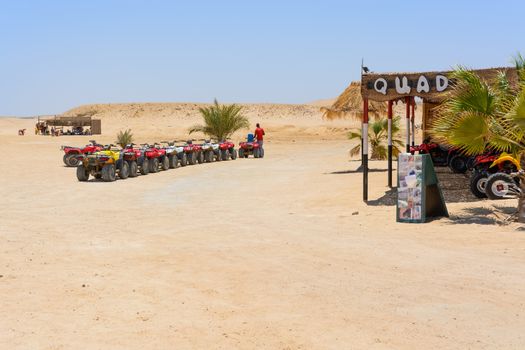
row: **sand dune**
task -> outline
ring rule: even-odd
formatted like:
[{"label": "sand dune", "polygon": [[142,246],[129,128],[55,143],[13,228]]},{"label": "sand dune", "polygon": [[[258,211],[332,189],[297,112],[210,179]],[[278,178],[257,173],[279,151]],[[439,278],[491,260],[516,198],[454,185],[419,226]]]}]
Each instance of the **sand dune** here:
[{"label": "sand dune", "polygon": [[[161,137],[181,138],[188,137],[187,129],[191,126],[202,121],[198,109],[208,104],[186,103],[132,103],[130,104],[98,104],[81,106],[67,111],[63,115],[72,116],[87,113],[93,114],[94,118],[102,119],[103,133],[114,134],[123,128],[131,128],[138,137],[144,138]],[[243,113],[249,118],[253,129],[258,121],[274,140],[313,139],[344,139],[348,130],[352,127],[357,127],[360,123],[350,120],[341,120],[329,122],[322,119],[322,114],[318,106],[304,105],[254,104],[243,104]],[[234,139],[242,139],[249,130],[243,130],[235,134]],[[202,135],[195,135],[195,137],[202,137]]]}]

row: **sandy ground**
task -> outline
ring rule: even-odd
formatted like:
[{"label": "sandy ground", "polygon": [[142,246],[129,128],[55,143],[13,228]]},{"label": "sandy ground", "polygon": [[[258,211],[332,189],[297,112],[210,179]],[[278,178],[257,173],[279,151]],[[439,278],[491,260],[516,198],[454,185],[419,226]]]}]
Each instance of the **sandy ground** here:
[{"label": "sandy ground", "polygon": [[[264,160],[246,159],[187,167],[112,183],[78,183],[74,169],[62,166],[60,144],[84,145],[90,137],[13,136],[18,128],[31,128],[34,120],[0,119],[0,147],[6,159],[0,175],[2,198],[0,205],[0,349],[430,349],[521,349],[525,348],[525,234],[517,224],[502,226],[489,219],[495,210],[507,211],[517,203],[480,201],[448,204],[451,217],[424,224],[395,224],[395,207],[382,205],[380,200],[388,191],[385,171],[371,172],[370,206],[361,202],[361,174],[353,172],[359,163],[348,161],[347,152],[351,145],[341,137],[345,123],[333,126],[314,116],[307,120],[299,118],[265,119],[268,135]],[[132,121],[109,117],[103,121],[103,128],[112,132],[124,126],[143,127],[136,137],[140,140],[158,139],[176,129],[158,128],[163,119],[136,118]],[[385,162],[372,162],[372,169],[385,169]],[[98,140],[111,143],[113,135],[109,132]],[[307,130],[294,143],[298,130]],[[337,129],[330,138],[330,128]]]}]

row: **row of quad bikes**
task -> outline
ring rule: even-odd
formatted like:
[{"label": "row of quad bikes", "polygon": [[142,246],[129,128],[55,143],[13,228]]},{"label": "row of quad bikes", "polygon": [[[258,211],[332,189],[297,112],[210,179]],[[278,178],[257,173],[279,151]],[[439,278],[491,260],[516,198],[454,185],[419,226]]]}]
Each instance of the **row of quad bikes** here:
[{"label": "row of quad bikes", "polygon": [[67,167],[77,167],[76,175],[79,181],[88,181],[91,176],[106,182],[112,182],[118,178],[123,179],[170,169],[191,165],[221,161],[234,160],[238,157],[247,158],[251,155],[255,158],[262,158],[262,153],[259,145],[256,141],[240,142],[238,151],[232,141],[213,142],[208,140],[196,145],[191,139],[181,144],[176,144],[177,141],[164,141],[153,144],[130,144],[120,150],[114,145],[102,145],[91,139],[89,144],[84,147],[61,146],[64,152],[63,161]]},{"label": "row of quad bikes", "polygon": [[479,155],[470,157],[463,154],[458,150],[434,143],[426,142],[418,146],[412,146],[410,149],[411,153],[429,154],[435,166],[448,166],[454,173],[465,173],[471,170],[470,181],[470,190],[476,197],[481,198],[497,199],[514,198],[521,194],[520,183],[520,176],[523,172],[519,161],[508,154],[491,151],[487,151]]}]

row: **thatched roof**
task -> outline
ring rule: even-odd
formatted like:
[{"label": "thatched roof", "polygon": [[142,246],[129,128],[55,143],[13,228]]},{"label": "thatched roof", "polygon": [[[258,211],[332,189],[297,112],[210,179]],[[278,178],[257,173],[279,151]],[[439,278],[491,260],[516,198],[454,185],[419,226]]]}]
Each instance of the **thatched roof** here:
[{"label": "thatched roof", "polygon": [[[362,75],[361,93],[364,98],[368,98],[371,101],[383,101],[402,99],[408,96],[417,96],[422,98],[427,101],[438,103],[442,101],[448,97],[449,89],[445,88],[440,90],[436,88],[438,83],[437,78],[444,77],[450,80],[451,71],[443,71],[439,72],[395,73],[370,73]],[[515,68],[509,67],[499,67],[486,69],[472,70],[483,79],[488,80],[494,79],[497,74],[501,72],[505,73],[511,84],[515,84],[517,80],[517,72]],[[418,83],[423,77],[428,85],[428,91],[417,91]],[[396,89],[396,79],[404,86],[408,86],[410,92],[399,93]],[[376,90],[377,87],[384,88],[382,93]],[[447,83],[447,87],[452,85]]]},{"label": "thatched roof", "polygon": [[[347,117],[362,118],[363,108],[363,99],[361,93],[361,82],[352,82],[336,100],[330,108],[322,107],[323,117],[330,120],[335,119],[341,119]],[[386,104],[383,102],[369,101],[369,113],[373,116],[378,116],[386,113]]]}]

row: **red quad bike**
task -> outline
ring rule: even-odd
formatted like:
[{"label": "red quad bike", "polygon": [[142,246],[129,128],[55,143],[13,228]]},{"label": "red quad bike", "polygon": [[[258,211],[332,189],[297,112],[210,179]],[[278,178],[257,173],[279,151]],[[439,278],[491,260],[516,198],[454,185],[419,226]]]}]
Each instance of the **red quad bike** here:
[{"label": "red quad bike", "polygon": [[170,159],[167,148],[158,143],[154,143],[153,147],[157,150],[160,155],[159,160],[159,165],[161,170],[167,170],[171,168],[170,161]]},{"label": "red quad bike", "polygon": [[445,147],[435,143],[428,142],[424,142],[420,145],[410,147],[410,153],[414,155],[417,151],[420,154],[430,154],[434,166],[447,166],[448,164],[449,149]]},{"label": "red quad bike", "polygon": [[136,177],[139,171],[143,175],[147,175],[149,172],[149,164],[148,159],[144,157],[144,152],[140,148],[136,148],[134,144],[127,145],[122,151],[123,159],[129,164],[129,177]]},{"label": "red quad bike", "polygon": [[143,147],[144,157],[148,160],[149,166],[149,172],[155,173],[159,171],[159,166],[163,170],[169,170],[169,160],[166,155],[166,151],[164,150],[148,144],[141,144]]},{"label": "red quad bike", "polygon": [[248,140],[244,142],[240,142],[239,147],[239,157],[244,158],[248,158],[250,154],[251,155],[253,155],[255,159],[256,158],[260,158],[260,146],[254,139],[254,135],[252,134],[248,134],[247,139]]},{"label": "red quad bike", "polygon": [[105,147],[103,145],[99,144],[94,140],[89,140],[90,144],[86,145],[85,147],[81,147],[61,146],[61,150],[63,150],[65,154],[64,153],[63,160],[64,164],[69,167],[74,167],[78,166],[81,161],[83,157],[80,156],[94,153],[100,151]]},{"label": "red quad bike", "polygon": [[420,145],[410,147],[410,153],[429,154],[433,162],[434,166],[447,166],[455,173],[465,173],[469,167],[469,157],[462,154],[459,150],[434,143],[427,139]]},{"label": "red quad bike", "polygon": [[193,145],[193,140],[188,140],[183,146],[184,153],[186,154],[188,164],[190,165],[194,165],[198,163],[200,164],[204,163],[204,155],[202,151],[202,147],[200,145],[194,144]]},{"label": "red quad bike", "polygon": [[518,172],[519,168],[519,162],[511,157],[507,155],[489,151],[485,154],[476,157],[472,174],[470,180],[470,188],[472,193],[479,198],[487,198],[486,188],[489,178],[492,178],[494,174],[512,174]]},{"label": "red quad bike", "polygon": [[224,161],[230,159],[235,160],[237,157],[237,151],[235,148],[235,144],[232,142],[228,140],[224,140],[220,142],[219,143],[219,153],[218,158],[220,154],[220,159]]}]

